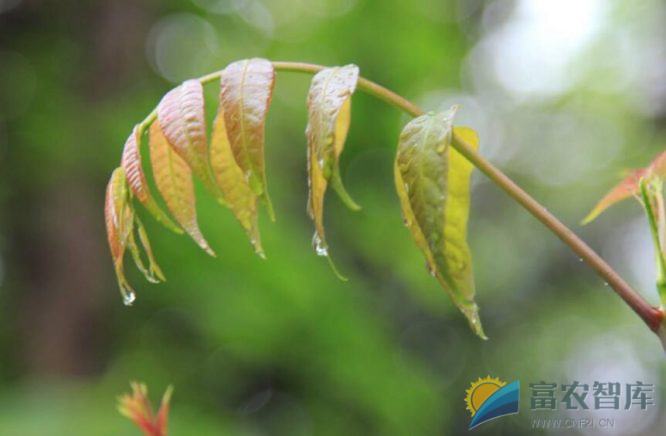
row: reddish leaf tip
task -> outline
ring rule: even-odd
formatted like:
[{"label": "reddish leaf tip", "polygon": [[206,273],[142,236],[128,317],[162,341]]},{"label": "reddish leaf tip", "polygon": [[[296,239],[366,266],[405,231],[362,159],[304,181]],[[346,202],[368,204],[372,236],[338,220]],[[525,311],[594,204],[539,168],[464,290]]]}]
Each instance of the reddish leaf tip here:
[{"label": "reddish leaf tip", "polygon": [[129,419],[142,430],[145,436],[167,436],[168,418],[171,397],[173,392],[173,387],[169,386],[166,390],[162,398],[159,409],[156,414],[148,397],[148,390],[145,384],[132,381],[130,384],[132,390],[131,394],[124,394],[118,397],[118,412]]}]

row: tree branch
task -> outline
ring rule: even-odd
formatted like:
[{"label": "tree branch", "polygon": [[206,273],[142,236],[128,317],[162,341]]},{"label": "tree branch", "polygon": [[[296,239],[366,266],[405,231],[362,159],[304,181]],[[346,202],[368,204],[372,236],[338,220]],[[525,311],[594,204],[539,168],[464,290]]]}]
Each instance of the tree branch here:
[{"label": "tree branch", "polygon": [[[501,171],[493,165],[456,134],[451,145],[512,198],[549,229],[573,251],[578,257],[584,261],[623,299],[628,306],[638,314],[648,327],[664,341],[666,333],[662,327],[663,309],[652,306],[626,282],[619,275],[616,271],[570,229]],[[359,77],[358,84],[359,89],[415,117],[425,113],[417,105],[392,91],[363,77]],[[277,61],[273,62],[275,70],[314,74],[327,67],[308,63]],[[140,136],[156,118],[155,110],[138,126]],[[218,71],[197,79],[204,85],[220,78],[222,71]]]}]

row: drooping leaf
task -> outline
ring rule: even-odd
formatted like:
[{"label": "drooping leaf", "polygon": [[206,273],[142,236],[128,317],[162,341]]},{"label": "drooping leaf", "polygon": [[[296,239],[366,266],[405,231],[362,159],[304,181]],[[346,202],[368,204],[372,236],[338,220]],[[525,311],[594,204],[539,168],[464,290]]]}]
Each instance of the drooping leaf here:
[{"label": "drooping leaf", "polygon": [[[135,293],[125,277],[124,266],[124,255],[128,247],[137,267],[143,273],[147,280],[154,283],[165,280],[162,272],[155,260],[143,225],[134,211],[129,192],[127,179],[124,168],[120,167],[114,171],[107,187],[105,206],[105,217],[108,240],[110,246],[114,267],[124,303],[130,306],[135,299]],[[135,239],[135,229],[138,234],[139,238],[148,258],[148,268],[143,262],[140,251]]]},{"label": "drooping leaf", "polygon": [[132,393],[123,395],[118,398],[118,412],[129,419],[140,428],[145,436],[167,436],[168,428],[168,417],[170,405],[170,401],[173,391],[173,387],[169,386],[163,396],[157,414],[154,413],[148,395],[148,391],[145,384],[135,382],[131,382]]},{"label": "drooping leaf", "polygon": [[157,109],[157,118],[168,143],[187,164],[196,177],[200,179],[211,194],[220,202],[225,203],[216,185],[210,168],[204,108],[204,98],[202,84],[197,80],[187,80],[177,87],[168,92],[159,103]]},{"label": "drooping leaf", "polygon": [[315,225],[314,246],[318,254],[328,255],[328,251],[323,222],[324,197],[329,182],[349,208],[356,210],[361,209],[351,198],[342,185],[339,170],[339,158],[343,149],[350,122],[351,110],[351,97],[356,87],[359,71],[356,65],[348,65],[343,67],[326,68],[313,77],[308,96],[308,124],[306,130],[308,145],[308,179],[309,187],[308,212]]},{"label": "drooping leaf", "polygon": [[640,169],[631,170],[622,181],[607,193],[597,204],[587,216],[583,219],[582,224],[586,224],[592,221],[608,208],[614,204],[637,195],[639,191],[639,182],[647,173],[646,169],[642,168]]},{"label": "drooping leaf", "polygon": [[150,127],[150,156],[156,185],[163,198],[169,210],[176,220],[185,231],[197,244],[211,256],[215,255],[200,231],[197,221],[196,202],[190,167],[174,150],[169,144],[161,127],[160,121],[156,121]]},{"label": "drooping leaf", "polygon": [[108,240],[117,279],[124,302],[129,305],[134,301],[135,297],[134,291],[127,281],[124,271],[124,255],[128,244],[132,234],[134,216],[133,211],[129,202],[129,195],[125,173],[122,167],[118,167],[113,173],[107,185],[104,212]]},{"label": "drooping leaf", "polygon": [[162,271],[155,259],[153,253],[147,234],[143,225],[138,216],[134,213],[134,229],[135,229],[142,247],[146,254],[148,262],[148,266],[145,266],[141,256],[139,245],[138,245],[133,231],[131,234],[128,241],[128,245],[134,261],[137,267],[144,275],[147,280],[152,283],[158,283],[166,280]]},{"label": "drooping leaf", "polygon": [[121,164],[125,172],[129,186],[135,196],[154,217],[166,227],[179,234],[183,232],[156,203],[148,185],[146,179],[142,166],[140,147],[141,139],[138,132],[138,126],[136,126],[126,141],[122,155]]},{"label": "drooping leaf", "polygon": [[133,259],[135,264],[139,270],[149,282],[154,283],[159,283],[160,279],[151,271],[150,266],[145,265],[140,253],[138,244],[136,243],[136,239],[133,232],[128,239],[128,246]]},{"label": "drooping leaf", "polygon": [[[451,146],[454,131],[452,124],[455,108],[445,112],[424,115],[413,120],[405,126],[401,134],[394,168],[396,189],[400,200],[404,221],[416,243],[425,256],[428,270],[449,294],[455,304],[467,318],[474,332],[481,337],[485,338],[474,299],[475,291],[471,255],[466,239],[470,200],[470,177],[473,166]],[[455,134],[471,146],[478,147],[478,139],[474,131],[464,128],[455,128]]]},{"label": "drooping leaf", "polygon": [[228,138],[225,123],[223,109],[221,105],[214,121],[210,152],[211,165],[218,185],[226,202],[248,235],[256,253],[265,258],[261,242],[257,217],[257,197],[248,184],[242,170],[235,161]]},{"label": "drooping leaf", "polygon": [[339,162],[340,156],[343,150],[351,119],[351,97],[346,100],[341,109],[336,124],[334,137],[335,141],[334,146],[335,156],[333,166],[333,170],[331,178],[331,185],[339,197],[346,206],[353,211],[357,211],[361,210],[361,206],[356,203],[344,187],[340,173]]},{"label": "drooping leaf", "polygon": [[313,220],[315,225],[315,230],[313,238],[313,245],[318,255],[323,256],[328,256],[328,247],[325,237],[325,232],[323,224],[323,205],[327,182],[323,175],[321,167],[317,164],[316,154],[308,147],[307,151],[308,171],[308,186],[309,190],[308,207],[308,213]]},{"label": "drooping leaf", "polygon": [[309,146],[307,150],[308,170],[308,186],[309,190],[308,209],[308,213],[315,224],[315,229],[312,240],[312,244],[317,255],[326,257],[330,267],[336,276],[343,281],[347,281],[346,277],[340,273],[330,255],[323,225],[323,204],[324,196],[327,184],[326,180],[323,176],[321,168],[316,161],[316,156],[311,150]]},{"label": "drooping leaf", "polygon": [[253,192],[263,200],[266,205],[270,218],[274,220],[275,216],[272,204],[267,189],[265,170],[264,150],[265,122],[273,91],[275,75],[272,63],[264,59],[254,58],[235,62],[228,65],[222,73],[221,80],[220,106],[223,111],[228,137],[235,160],[243,172],[248,183]]}]

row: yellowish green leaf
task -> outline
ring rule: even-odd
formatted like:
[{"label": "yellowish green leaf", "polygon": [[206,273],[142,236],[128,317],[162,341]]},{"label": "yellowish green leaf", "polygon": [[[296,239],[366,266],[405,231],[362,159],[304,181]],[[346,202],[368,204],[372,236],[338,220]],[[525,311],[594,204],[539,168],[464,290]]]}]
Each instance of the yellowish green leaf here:
[{"label": "yellowish green leaf", "polygon": [[211,155],[211,165],[219,187],[227,204],[246,232],[255,250],[261,257],[265,257],[261,243],[257,217],[257,197],[248,184],[243,172],[236,162],[231,149],[227,134],[224,115],[222,105],[219,110],[214,122],[210,151]]},{"label": "yellowish green leaf", "polygon": [[154,177],[158,189],[165,201],[167,207],[176,220],[185,231],[197,244],[211,256],[215,255],[200,231],[197,220],[195,193],[190,168],[185,161],[174,150],[169,144],[161,127],[160,122],[156,121],[150,127],[150,154]]},{"label": "yellowish green leaf", "polygon": [[[467,318],[473,331],[485,339],[474,298],[475,292],[471,255],[467,242],[467,225],[470,203],[470,178],[473,166],[451,146],[454,130],[452,124],[455,108],[445,112],[424,115],[413,120],[405,126],[400,136],[395,166],[395,182],[404,220],[418,246],[424,254],[428,270],[448,293],[455,304]],[[471,147],[478,147],[478,139],[474,131],[464,128],[455,128],[455,134]]]},{"label": "yellowish green leaf", "polygon": [[308,145],[308,177],[309,189],[308,212],[315,225],[314,245],[318,254],[328,255],[328,251],[323,222],[324,197],[329,182],[347,206],[355,210],[361,209],[351,198],[342,185],[339,170],[339,157],[342,152],[349,127],[351,114],[351,97],[356,87],[359,71],[355,64],[342,67],[326,68],[313,77],[308,96],[308,124],[306,130]]},{"label": "yellowish green leaf", "polygon": [[254,58],[235,62],[228,65],[222,73],[221,80],[220,106],[224,114],[225,123],[229,140],[233,154],[247,181],[253,192],[263,200],[267,207],[269,215],[273,221],[275,216],[271,200],[268,194],[265,172],[264,146],[265,140],[265,122],[271,99],[275,79],[275,75],[272,63],[264,59]]}]

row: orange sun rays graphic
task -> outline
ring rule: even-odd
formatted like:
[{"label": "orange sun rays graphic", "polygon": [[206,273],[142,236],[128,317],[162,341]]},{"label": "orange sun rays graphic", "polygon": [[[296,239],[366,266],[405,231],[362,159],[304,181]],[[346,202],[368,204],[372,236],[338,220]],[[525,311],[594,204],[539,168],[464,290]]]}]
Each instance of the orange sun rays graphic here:
[{"label": "orange sun rays graphic", "polygon": [[470,388],[466,390],[466,398],[465,396],[466,408],[470,411],[472,418],[476,412],[487,399],[495,392],[502,387],[506,385],[506,383],[497,378],[488,376],[484,378],[480,378],[471,384]]}]

